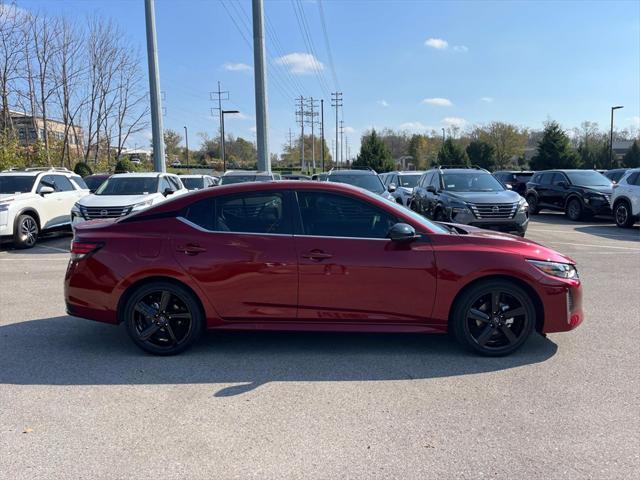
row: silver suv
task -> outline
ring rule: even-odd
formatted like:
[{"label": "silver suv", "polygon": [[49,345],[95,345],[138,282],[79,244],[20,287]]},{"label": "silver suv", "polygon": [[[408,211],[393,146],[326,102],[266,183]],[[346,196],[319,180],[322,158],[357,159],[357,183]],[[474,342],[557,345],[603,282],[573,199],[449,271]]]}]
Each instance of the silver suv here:
[{"label": "silver suv", "polygon": [[617,184],[613,184],[613,192],[611,200],[613,207],[614,218],[618,227],[625,228],[631,228],[640,217],[640,168],[636,168],[627,170],[623,177],[619,180]]}]

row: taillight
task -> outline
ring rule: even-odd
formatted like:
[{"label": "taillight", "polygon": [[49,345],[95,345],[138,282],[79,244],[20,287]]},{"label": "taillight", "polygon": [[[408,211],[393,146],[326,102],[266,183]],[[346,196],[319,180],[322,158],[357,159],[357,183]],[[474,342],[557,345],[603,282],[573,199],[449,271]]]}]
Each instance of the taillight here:
[{"label": "taillight", "polygon": [[71,245],[71,251],[70,249],[71,257],[71,261],[78,261],[82,259],[88,255],[95,252],[103,246],[103,243],[99,242],[73,241]]}]

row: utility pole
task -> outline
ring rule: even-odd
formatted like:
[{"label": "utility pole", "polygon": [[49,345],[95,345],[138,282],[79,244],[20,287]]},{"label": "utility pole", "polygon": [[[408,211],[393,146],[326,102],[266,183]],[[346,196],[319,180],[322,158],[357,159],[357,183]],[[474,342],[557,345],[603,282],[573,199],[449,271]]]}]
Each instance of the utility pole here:
[{"label": "utility pole", "polygon": [[229,91],[221,91],[220,81],[218,81],[218,90],[210,93],[210,100],[217,100],[218,104],[218,107],[212,107],[212,116],[214,110],[218,110],[219,119],[219,123],[220,141],[219,143],[221,151],[221,159],[223,163],[223,174],[225,169],[226,165],[224,150],[223,146],[224,142],[224,134],[222,100],[229,100]]},{"label": "utility pole", "polygon": [[189,156],[188,137],[188,133],[187,126],[184,126],[185,137],[186,153],[186,164],[188,170],[189,168]]},{"label": "utility pole", "polygon": [[611,117],[610,138],[610,155],[609,168],[613,168],[613,127],[614,111],[618,109],[625,108],[622,106],[613,106],[615,107],[611,107]]},{"label": "utility pole", "polygon": [[350,150],[348,137],[347,136],[345,140],[346,142],[346,152],[347,162],[350,163]]},{"label": "utility pole", "polygon": [[154,0],[145,0],[145,9],[146,31],[150,94],[152,129],[154,170],[158,172],[166,172],[166,166],[164,148],[163,130],[159,70],[157,51],[157,47]]},{"label": "utility pole", "polygon": [[445,129],[443,126],[442,131],[442,141],[443,147],[444,149],[445,137]]},{"label": "utility pole", "polygon": [[300,108],[296,112],[296,118],[299,123],[301,128],[300,147],[300,166],[302,173],[305,168],[304,153],[304,127],[305,121],[304,114],[305,116],[304,105],[304,97],[301,95],[298,99],[299,104],[296,106]]},{"label": "utility pole", "polygon": [[335,107],[336,111],[335,138],[335,161],[338,165],[339,157],[339,153],[338,155],[339,149],[338,137],[339,121],[338,119],[339,115],[339,108],[343,106],[342,99],[342,92],[331,92],[332,100],[332,107]]},{"label": "utility pole", "polygon": [[256,114],[256,124],[258,167],[258,171],[271,171],[268,143],[267,103],[264,31],[263,0],[252,0],[253,26],[254,68],[255,92]]},{"label": "utility pole", "polygon": [[324,129],[324,101],[325,100],[321,99],[321,171],[324,172],[325,170],[325,150]]},{"label": "utility pole", "polygon": [[316,174],[315,151],[315,134],[314,127],[316,122],[315,117],[319,114],[316,110],[316,106],[317,100],[314,100],[313,97],[308,99],[308,109],[305,113],[305,116],[310,118],[309,123],[311,127],[312,156],[312,172]]},{"label": "utility pole", "polygon": [[340,163],[343,163],[343,143],[344,125],[344,121],[342,120],[340,120]]}]

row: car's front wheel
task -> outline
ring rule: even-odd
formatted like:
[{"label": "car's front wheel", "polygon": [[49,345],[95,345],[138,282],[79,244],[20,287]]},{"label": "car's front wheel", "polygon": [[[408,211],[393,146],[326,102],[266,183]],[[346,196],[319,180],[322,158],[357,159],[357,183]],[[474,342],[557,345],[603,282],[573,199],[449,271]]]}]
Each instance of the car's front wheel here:
[{"label": "car's front wheel", "polygon": [[38,224],[34,217],[28,214],[23,214],[18,217],[15,224],[13,239],[14,248],[22,249],[31,248],[36,244],[39,232]]},{"label": "car's front wheel", "polygon": [[196,341],[204,327],[204,319],[199,303],[192,293],[182,286],[168,282],[159,281],[143,285],[133,292],[126,302],[121,316],[126,325],[128,333],[134,343],[144,350],[157,355],[172,355],[182,352]]},{"label": "car's front wheel", "polygon": [[535,320],[535,309],[532,299],[524,290],[512,282],[504,280],[489,280],[477,284],[468,289],[459,297],[454,305],[450,321],[450,327],[455,338],[464,346],[480,354],[487,356],[500,356],[510,354],[522,346],[533,331]]},{"label": "car's front wheel", "polygon": [[529,195],[525,198],[529,206],[528,207],[529,212],[531,215],[535,215],[539,213],[540,209],[538,205],[538,198],[534,195]]},{"label": "car's front wheel", "polygon": [[622,200],[615,206],[614,215],[615,220],[618,227],[623,228],[630,228],[633,226],[634,222],[633,216],[631,214],[631,210],[629,205],[626,201]]},{"label": "car's front wheel", "polygon": [[577,198],[571,198],[567,204],[565,212],[568,218],[573,221],[579,221],[583,218],[584,214],[583,209],[584,211],[581,201]]}]

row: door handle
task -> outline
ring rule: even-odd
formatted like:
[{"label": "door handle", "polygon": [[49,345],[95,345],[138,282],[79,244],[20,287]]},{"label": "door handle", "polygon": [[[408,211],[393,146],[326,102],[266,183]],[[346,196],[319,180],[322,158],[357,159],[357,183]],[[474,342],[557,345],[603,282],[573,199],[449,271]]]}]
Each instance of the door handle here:
[{"label": "door handle", "polygon": [[199,245],[195,244],[186,244],[188,245],[181,246],[177,248],[178,251],[185,254],[190,255],[196,255],[200,253],[208,251],[207,250],[207,249]]},{"label": "door handle", "polygon": [[301,254],[303,258],[312,260],[319,261],[332,258],[333,256],[332,254],[323,252],[319,250],[312,250],[312,251]]}]

